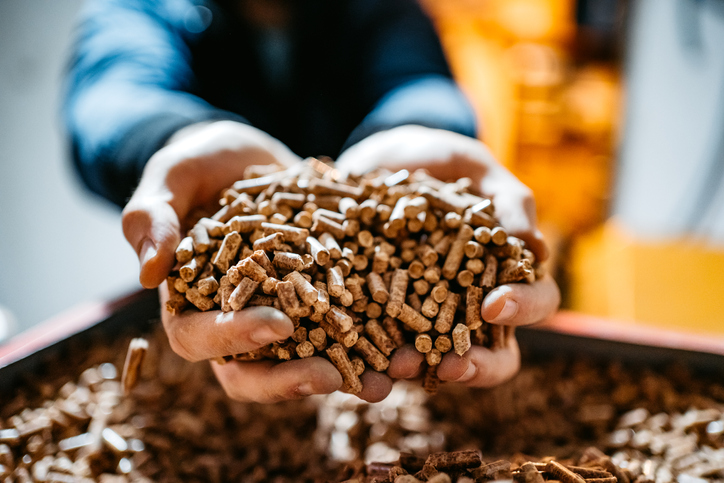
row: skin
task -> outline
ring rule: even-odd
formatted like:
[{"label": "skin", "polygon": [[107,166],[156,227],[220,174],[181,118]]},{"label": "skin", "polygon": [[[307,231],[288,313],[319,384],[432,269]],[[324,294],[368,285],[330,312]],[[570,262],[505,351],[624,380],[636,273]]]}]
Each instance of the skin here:
[{"label": "skin", "polygon": [[[278,163],[289,166],[301,160],[282,143],[253,127],[229,121],[221,121],[187,128],[179,132],[149,160],[137,189],[123,212],[123,232],[139,257],[141,284],[148,289],[158,287],[163,305],[169,296],[165,280],[175,264],[175,249],[181,238],[181,223],[193,208],[214,203],[220,191],[242,177],[248,165]],[[336,163],[342,173],[365,171],[380,165],[393,170],[423,167],[434,176],[447,179],[463,176],[472,177],[480,191],[494,199],[498,215],[509,232],[527,241],[540,259],[547,258],[547,250],[535,223],[535,207],[530,191],[494,160],[482,143],[453,133],[414,126],[405,126],[370,136],[345,152]],[[227,355],[247,352],[292,335],[294,329],[291,321],[285,314],[272,308],[256,307],[226,314],[220,311],[192,312],[174,316],[163,310],[162,321],[174,351],[189,361],[212,360]],[[270,361],[211,363],[216,376],[229,397],[239,400],[268,403],[333,392],[341,387],[342,379],[335,367],[322,357],[282,362]],[[485,321],[509,325],[527,325],[544,319],[557,309],[560,298],[557,286],[549,276],[530,285],[516,284],[496,288],[483,301],[482,314]],[[446,353],[438,371],[439,378],[479,387],[494,386],[512,377],[519,368],[520,358],[516,341],[511,337],[505,349],[494,352],[477,346],[462,357]],[[388,375],[367,371],[361,377],[364,387],[359,397],[370,402],[382,400],[391,391],[392,379],[412,378],[420,376],[423,357],[412,349],[402,348],[392,357]]]},{"label": "skin", "polygon": [[[417,126],[403,126],[371,135],[343,153],[336,162],[337,168],[344,174],[360,174],[379,166],[391,171],[425,169],[434,177],[444,180],[455,179],[466,176],[472,179],[474,188],[494,201],[497,217],[509,233],[522,239],[529,245],[540,261],[548,259],[548,250],[536,222],[535,204],[532,192],[511,173],[496,161],[485,145],[477,140],[451,132]],[[495,288],[484,298],[481,313],[486,322],[511,326],[529,325],[543,320],[554,313],[560,304],[560,292],[555,282],[549,274],[532,284],[510,284]],[[494,352],[488,349],[475,346],[462,357],[450,352],[445,355],[438,369],[438,376],[441,380],[460,382],[472,387],[492,387],[507,381],[518,372],[520,365],[520,354],[516,338],[509,337],[504,348]],[[410,345],[399,350],[392,356],[388,374],[394,379],[409,379],[421,376],[424,358]]]}]

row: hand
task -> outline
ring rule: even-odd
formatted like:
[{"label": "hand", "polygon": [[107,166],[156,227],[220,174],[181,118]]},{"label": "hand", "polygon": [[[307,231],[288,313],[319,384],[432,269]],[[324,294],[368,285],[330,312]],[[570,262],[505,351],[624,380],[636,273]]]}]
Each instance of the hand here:
[{"label": "hand", "polygon": [[218,200],[220,191],[243,177],[244,170],[251,165],[278,163],[288,166],[301,160],[282,143],[256,128],[232,121],[221,121],[203,125],[195,125],[176,134],[168,144],[153,155],[146,165],[139,185],[123,212],[122,219],[124,235],[138,255],[141,266],[140,281],[145,288],[154,288],[160,285],[169,274],[175,263],[175,250],[181,238],[181,222],[194,208],[208,205]]},{"label": "hand", "polygon": [[[136,251],[141,264],[140,279],[143,286],[149,288],[160,286],[162,308],[168,298],[165,280],[175,263],[175,250],[181,238],[181,221],[196,207],[208,205],[218,199],[219,192],[241,178],[246,167],[255,164],[281,163],[289,166],[300,159],[280,142],[255,128],[235,122],[222,121],[204,125],[195,125],[174,135],[168,144],[154,155],[146,165],[140,184],[123,212],[123,227],[126,238]],[[291,321],[285,314],[272,308],[256,307],[226,314],[220,311],[195,312],[174,316],[162,309],[162,321],[173,350],[187,360],[198,361],[251,351],[275,341],[290,337],[294,329]],[[270,361],[220,364],[212,363],[212,367],[222,386],[230,397],[244,401],[271,402],[318,393],[330,393],[342,385],[341,375],[330,362],[317,357],[281,363]]]},{"label": "hand", "polygon": [[[482,142],[452,132],[416,126],[403,126],[374,134],[352,146],[339,157],[336,168],[343,174],[360,174],[376,168],[384,168],[394,172],[403,169],[413,170],[422,168],[438,179],[445,180],[469,177],[479,192],[493,200],[497,217],[509,233],[522,239],[530,246],[538,260],[544,261],[549,255],[542,235],[536,225],[535,203],[531,191],[494,159]],[[486,322],[514,327],[536,323],[553,314],[560,304],[560,295],[557,285],[549,274],[531,284],[518,283],[500,286],[491,291],[483,300],[482,317]],[[515,336],[507,337],[505,347],[496,351],[476,346],[461,357],[451,353],[445,355],[438,369],[440,380],[457,381],[475,387],[491,387],[506,381],[516,374],[520,366],[520,354]],[[424,359],[412,346],[399,349],[392,357],[388,374],[394,378],[414,378],[420,375]]]},{"label": "hand", "polygon": [[[165,281],[160,287],[160,296],[162,307],[162,321],[172,349],[182,357],[190,361],[212,360],[228,355],[244,353],[257,349],[276,341],[290,338],[294,330],[293,323],[286,314],[271,307],[250,307],[237,312],[210,311],[206,312],[189,312],[173,316],[164,307],[169,296]],[[225,364],[211,362],[212,368],[222,387],[230,398],[245,402],[271,403],[289,399],[295,399],[315,394],[325,394],[333,392],[342,386],[342,378],[337,369],[328,361],[320,357],[281,362],[268,360],[251,362],[232,361]]]}]

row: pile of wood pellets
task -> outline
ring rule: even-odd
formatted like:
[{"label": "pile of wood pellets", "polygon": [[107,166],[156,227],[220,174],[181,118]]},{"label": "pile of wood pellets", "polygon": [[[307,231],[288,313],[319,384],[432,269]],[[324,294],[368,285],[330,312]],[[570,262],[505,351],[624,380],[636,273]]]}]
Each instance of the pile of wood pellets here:
[{"label": "pile of wood pellets", "polygon": [[397,483],[417,483],[421,482],[436,483],[470,483],[507,480],[522,483],[542,483],[553,480],[565,483],[616,483],[625,477],[623,470],[614,465],[609,457],[594,447],[586,449],[576,465],[562,463],[551,458],[538,462],[528,461],[522,456],[515,457],[514,461],[500,460],[488,463],[483,463],[479,451],[471,450],[432,453],[425,458],[409,453],[401,453],[397,461],[386,463],[373,463],[366,465],[363,474],[349,480],[363,482],[369,481]]},{"label": "pile of wood pellets", "polygon": [[[419,481],[468,483],[505,480],[518,482],[569,481],[597,483],[701,483],[724,480],[724,388],[720,379],[693,374],[676,365],[669,371],[588,360],[584,357],[526,362],[517,378],[490,391],[446,384],[436,396],[429,396],[420,386],[402,381],[383,402],[371,404],[342,392],[268,405],[233,402],[224,394],[207,365],[187,363],[171,351],[162,329],[148,340],[148,349],[135,386],[126,396],[120,376],[130,339],[117,337],[107,342],[82,343],[42,365],[46,374],[34,373],[21,385],[0,394],[0,482],[148,483],[153,482],[275,482],[415,483]],[[132,363],[139,344],[133,344],[128,360]]]},{"label": "pile of wood pellets", "polygon": [[230,354],[222,360],[288,359],[320,355],[329,359],[341,372],[346,392],[360,393],[362,386],[359,376],[367,367],[380,372],[386,371],[392,351],[410,342],[426,357],[428,371],[422,385],[433,394],[438,388],[436,368],[445,352],[465,353],[473,343],[494,349],[504,346],[509,335],[504,327],[485,323],[481,317],[481,304],[485,295],[498,285],[516,282],[532,282],[544,272],[522,240],[508,235],[496,219],[492,201],[470,193],[470,178],[446,184],[421,171],[377,172],[340,181],[334,168],[313,158],[281,172],[279,166],[251,166],[244,177],[222,193],[220,210],[212,215],[196,219],[176,251],[177,266],[168,279],[170,297],[166,308],[176,315],[187,309],[235,311],[251,306],[273,306],[285,312],[297,326],[293,336],[247,354]]}]

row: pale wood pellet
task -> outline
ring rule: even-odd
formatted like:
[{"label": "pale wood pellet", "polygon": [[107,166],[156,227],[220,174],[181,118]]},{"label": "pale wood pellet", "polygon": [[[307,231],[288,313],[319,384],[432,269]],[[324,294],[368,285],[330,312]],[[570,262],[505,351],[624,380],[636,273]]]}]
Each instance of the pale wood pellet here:
[{"label": "pale wood pellet", "polygon": [[[232,311],[259,305],[277,307],[286,312],[297,328],[294,337],[233,358],[277,358],[283,360],[321,355],[330,358],[328,340],[338,342],[343,351],[359,354],[361,363],[383,372],[384,360],[405,343],[423,341],[428,366],[436,366],[443,354],[450,351],[457,335],[456,352],[463,354],[466,346],[459,324],[468,328],[467,340],[494,349],[504,347],[511,334],[497,328],[484,326],[479,313],[483,297],[499,284],[512,282],[529,283],[544,273],[523,241],[511,236],[495,221],[493,202],[469,192],[473,182],[465,179],[452,183],[441,182],[420,171],[378,172],[341,181],[327,163],[312,158],[284,171],[267,167],[245,170],[247,178],[220,193],[220,211],[199,219],[182,240],[176,252],[179,269],[169,276],[169,310],[178,315],[185,309]],[[428,371],[424,384],[430,391],[439,385],[434,371]],[[345,382],[346,389],[356,388],[358,384]]]}]

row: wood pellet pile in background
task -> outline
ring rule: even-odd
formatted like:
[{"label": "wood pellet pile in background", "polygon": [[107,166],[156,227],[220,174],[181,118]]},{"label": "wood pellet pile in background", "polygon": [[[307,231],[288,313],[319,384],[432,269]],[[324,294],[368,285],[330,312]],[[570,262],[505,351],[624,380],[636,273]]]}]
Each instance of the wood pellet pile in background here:
[{"label": "wood pellet pile in background", "polygon": [[497,221],[491,200],[471,194],[469,178],[446,184],[421,171],[377,172],[343,181],[335,180],[336,170],[314,158],[282,172],[279,167],[251,167],[244,178],[222,193],[221,209],[209,217],[197,218],[176,251],[177,268],[168,279],[170,298],[166,308],[176,315],[187,309],[235,311],[251,306],[273,306],[285,312],[298,327],[292,337],[250,353],[229,355],[225,360],[288,359],[321,355],[332,361],[342,374],[346,392],[357,393],[363,388],[358,376],[368,367],[384,373],[393,350],[410,342],[426,357],[428,368],[423,385],[430,393],[437,390],[436,368],[445,352],[466,353],[473,343],[495,349],[505,346],[506,328],[485,323],[480,315],[483,297],[499,284],[534,281],[543,271],[523,241],[507,234]]},{"label": "wood pellet pile in background", "polygon": [[[137,383],[126,397],[119,378],[129,338],[81,345],[60,359],[45,361],[46,375],[33,374],[22,386],[0,396],[0,482],[203,483],[380,482],[413,483],[424,481],[466,483],[510,479],[516,482],[569,481],[547,465],[554,460],[591,483],[613,483],[612,474],[618,483],[700,483],[724,480],[724,387],[718,379],[691,375],[678,366],[664,373],[638,364],[633,367],[589,361],[583,357],[524,364],[517,378],[492,390],[471,390],[458,385],[444,385],[436,396],[430,398],[420,386],[405,382],[396,384],[391,394],[381,403],[369,404],[352,395],[340,393],[269,405],[239,403],[227,399],[206,364],[189,364],[171,351],[162,329],[149,342]],[[131,360],[138,360],[139,342],[128,350]]]}]

